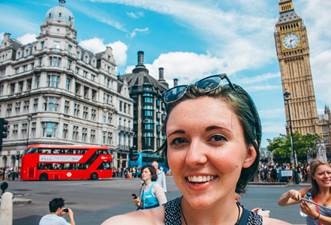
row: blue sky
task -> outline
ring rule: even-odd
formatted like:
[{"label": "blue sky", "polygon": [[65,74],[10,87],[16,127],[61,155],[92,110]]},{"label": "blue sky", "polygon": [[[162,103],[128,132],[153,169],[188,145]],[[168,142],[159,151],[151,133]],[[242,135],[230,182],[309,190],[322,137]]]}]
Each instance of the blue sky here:
[{"label": "blue sky", "polygon": [[[266,140],[285,132],[285,119],[280,76],[274,41],[274,26],[278,18],[278,0],[141,0],[66,0],[66,6],[75,16],[75,27],[78,33],[78,43],[94,52],[100,52],[108,45],[112,46],[118,67],[118,74],[129,72],[137,62],[136,52],[142,49],[145,53],[145,63],[153,76],[157,77],[157,69],[162,66],[165,70],[165,77],[172,86],[172,78],[178,78],[180,83],[192,82],[206,75],[215,73],[226,72],[232,81],[241,85],[250,93],[255,101],[261,116],[263,128],[263,147],[267,144]],[[330,27],[331,21],[331,1],[325,0],[293,0],[296,13],[303,19],[308,31],[311,57],[311,62],[315,91],[319,114],[323,111],[324,105],[331,105],[331,31]],[[44,22],[46,13],[50,8],[58,4],[58,0],[0,0],[0,40],[4,32],[9,32],[15,38],[23,43],[33,42],[40,31],[40,25]]]}]

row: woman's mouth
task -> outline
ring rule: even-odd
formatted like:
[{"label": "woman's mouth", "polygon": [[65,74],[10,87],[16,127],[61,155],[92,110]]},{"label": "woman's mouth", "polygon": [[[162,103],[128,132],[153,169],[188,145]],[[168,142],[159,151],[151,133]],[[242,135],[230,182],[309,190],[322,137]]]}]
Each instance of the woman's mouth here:
[{"label": "woman's mouth", "polygon": [[189,176],[185,177],[185,180],[190,183],[193,184],[199,184],[206,183],[212,181],[218,177],[214,175],[200,175],[198,176]]}]

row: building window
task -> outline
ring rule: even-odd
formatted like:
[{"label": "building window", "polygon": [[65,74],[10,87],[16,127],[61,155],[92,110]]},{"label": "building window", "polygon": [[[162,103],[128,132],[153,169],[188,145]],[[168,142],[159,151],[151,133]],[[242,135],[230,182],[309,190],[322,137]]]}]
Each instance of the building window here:
[{"label": "building window", "polygon": [[144,103],[153,103],[153,99],[154,101],[153,97],[144,97]]},{"label": "building window", "polygon": [[111,145],[112,143],[113,135],[112,137],[112,132],[108,132],[107,135],[107,144]]},{"label": "building window", "polygon": [[107,113],[105,112],[103,112],[103,123],[106,123],[107,121]]},{"label": "building window", "polygon": [[82,142],[86,142],[87,140],[87,128],[82,128]]},{"label": "building window", "polygon": [[34,112],[37,112],[38,110],[38,103],[39,99],[38,98],[34,98],[33,108]]},{"label": "building window", "polygon": [[15,110],[16,114],[20,113],[21,103],[20,101],[19,101],[15,103]]},{"label": "building window", "polygon": [[40,75],[36,75],[35,78],[35,88],[39,88],[40,79]]},{"label": "building window", "polygon": [[18,124],[14,124],[13,127],[13,134],[12,132],[13,136],[13,137],[17,137],[18,133]]},{"label": "building window", "polygon": [[95,121],[96,119],[96,109],[91,109],[91,120]]},{"label": "building window", "polygon": [[15,83],[11,83],[10,86],[10,95],[13,95],[15,92]]},{"label": "building window", "polygon": [[44,97],[45,104],[44,109],[46,111],[53,112],[57,112],[58,110],[58,99],[55,97]]},{"label": "building window", "polygon": [[112,113],[110,112],[108,112],[108,123],[111,124],[112,122]]},{"label": "building window", "polygon": [[88,72],[84,70],[83,71],[83,77],[86,78],[87,78],[88,74]]},{"label": "building window", "polygon": [[144,116],[145,117],[153,117],[154,112],[151,110],[143,110]]},{"label": "building window", "polygon": [[79,136],[78,128],[79,130],[78,126],[73,126],[73,132],[72,136],[73,140],[78,140],[78,134]]},{"label": "building window", "polygon": [[48,75],[48,87],[51,87],[58,88],[59,82],[59,76],[57,75]]},{"label": "building window", "polygon": [[89,88],[85,86],[84,87],[84,98],[87,99],[89,98]]},{"label": "building window", "polygon": [[3,95],[4,89],[4,84],[0,84],[0,95]]},{"label": "building window", "polygon": [[[70,59],[68,59],[68,68],[70,71],[72,64],[72,60]],[[70,51],[70,50],[69,49],[69,51]]]},{"label": "building window", "polygon": [[30,91],[32,87],[32,79],[28,79],[27,82],[27,88],[26,86],[27,91]]},{"label": "building window", "polygon": [[80,108],[80,104],[76,103],[74,105],[74,115],[78,117],[79,116]]},{"label": "building window", "polygon": [[64,123],[63,126],[63,139],[67,139],[68,137],[68,124]]},{"label": "building window", "polygon": [[17,84],[19,85],[18,93],[22,93],[23,92],[24,82],[25,81],[21,81]]},{"label": "building window", "polygon": [[92,129],[91,129],[90,133],[91,131],[90,136],[90,141],[91,143],[95,143],[96,139],[95,141],[96,137],[96,130]]},{"label": "building window", "polygon": [[103,131],[103,144],[106,144],[106,138],[107,132],[105,131]]},{"label": "building window", "polygon": [[92,100],[95,101],[96,101],[97,91],[92,89]]},{"label": "building window", "polygon": [[12,104],[10,103],[11,104],[7,104],[7,116],[10,116],[12,112]]},{"label": "building window", "polygon": [[81,84],[77,82],[75,84],[75,93],[76,95],[80,95]]},{"label": "building window", "polygon": [[69,91],[70,91],[70,88],[72,79],[69,77],[67,77],[66,80],[66,90]]},{"label": "building window", "polygon": [[42,122],[43,133],[43,137],[56,137],[56,135],[58,123],[54,122]]},{"label": "building window", "polygon": [[87,106],[83,106],[83,119],[88,119],[88,107]]},{"label": "building window", "polygon": [[67,100],[65,100],[64,109],[64,113],[68,115],[69,114],[70,106],[70,102]]},{"label": "building window", "polygon": [[24,103],[24,104],[23,108],[24,112],[29,112],[29,107],[30,101],[29,100],[25,100]]},{"label": "building window", "polygon": [[50,56],[49,60],[50,58],[50,66],[55,67],[60,67],[61,61],[61,57],[51,56]]},{"label": "building window", "polygon": [[27,123],[23,123],[21,129],[21,134],[23,138],[26,138],[27,132]]},{"label": "building window", "polygon": [[31,137],[35,137],[36,135],[36,122],[32,122],[31,125]]}]

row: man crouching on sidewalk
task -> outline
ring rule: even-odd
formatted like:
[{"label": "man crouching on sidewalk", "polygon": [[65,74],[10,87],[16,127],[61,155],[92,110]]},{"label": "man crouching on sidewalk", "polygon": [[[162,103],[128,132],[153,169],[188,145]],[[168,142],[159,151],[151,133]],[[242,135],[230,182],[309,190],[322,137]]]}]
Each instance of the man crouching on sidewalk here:
[{"label": "man crouching on sidewalk", "polygon": [[[73,212],[70,208],[64,208],[64,199],[62,198],[53,198],[49,203],[49,208],[50,214],[48,214],[42,217],[39,223],[39,225],[75,225],[74,217],[74,213]],[[64,215],[68,215],[70,222],[69,224],[63,217]]]}]

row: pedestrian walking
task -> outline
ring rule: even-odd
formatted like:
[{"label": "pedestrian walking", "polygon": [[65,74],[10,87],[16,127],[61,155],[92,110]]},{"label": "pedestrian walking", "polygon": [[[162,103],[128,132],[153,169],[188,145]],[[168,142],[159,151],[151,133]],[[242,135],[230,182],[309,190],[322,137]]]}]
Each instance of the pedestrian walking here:
[{"label": "pedestrian walking", "polygon": [[139,198],[134,196],[134,197],[133,201],[136,206],[137,204],[138,209],[145,209],[154,208],[164,204],[168,201],[165,194],[162,188],[156,181],[157,177],[156,170],[151,166],[143,166],[142,171],[141,178],[143,182],[142,185],[140,192]]},{"label": "pedestrian walking", "polygon": [[164,171],[159,168],[159,165],[157,161],[153,161],[152,164],[152,165],[155,169],[157,174],[157,178],[156,182],[162,187],[165,193],[167,192],[166,176],[165,175]]}]

